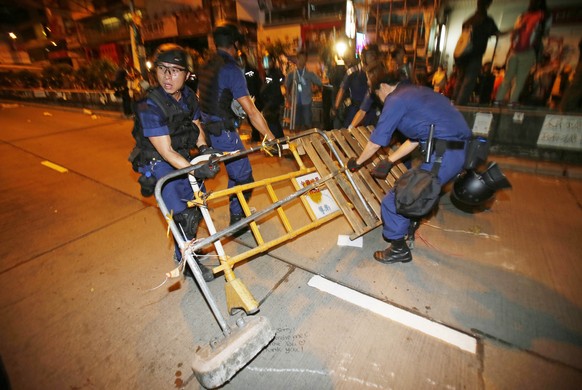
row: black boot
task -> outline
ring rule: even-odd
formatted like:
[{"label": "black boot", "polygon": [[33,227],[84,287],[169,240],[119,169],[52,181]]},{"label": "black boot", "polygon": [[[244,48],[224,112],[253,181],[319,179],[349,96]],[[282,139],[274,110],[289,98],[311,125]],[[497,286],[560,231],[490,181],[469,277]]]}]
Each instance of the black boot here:
[{"label": "black boot", "polygon": [[[250,230],[250,229],[249,225],[243,225],[241,228],[231,233],[231,236],[237,238],[244,234],[245,233]],[[244,214],[231,214],[230,219],[230,226],[234,225],[236,223],[246,217],[245,216]]]},{"label": "black boot", "polygon": [[[210,282],[214,280],[215,278],[214,274],[211,269],[207,267],[200,263],[199,259],[195,259],[201,271],[203,278],[206,282]],[[185,266],[184,271],[184,275],[185,277],[194,278],[193,272],[190,267],[188,263],[186,263]]]},{"label": "black boot", "polygon": [[383,251],[376,251],[374,254],[374,259],[382,263],[387,264],[391,264],[399,262],[406,263],[412,261],[412,257],[411,252],[404,238],[392,240],[390,247]]}]

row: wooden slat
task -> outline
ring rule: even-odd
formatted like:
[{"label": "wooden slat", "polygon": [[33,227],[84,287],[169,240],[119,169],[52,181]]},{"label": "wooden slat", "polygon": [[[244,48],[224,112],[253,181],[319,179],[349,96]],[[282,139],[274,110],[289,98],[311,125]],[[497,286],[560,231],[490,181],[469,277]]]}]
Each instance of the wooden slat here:
[{"label": "wooden slat", "polygon": [[[337,182],[345,194],[352,203],[367,226],[376,225],[377,219],[366,207],[364,203],[357,194],[351,184],[347,180],[344,175],[342,175],[335,177]],[[312,139],[312,144],[315,149],[323,161],[331,172],[336,172],[339,168],[336,162],[331,158],[319,139]]]},{"label": "wooden slat", "polygon": [[[367,202],[374,212],[377,218],[381,218],[380,207],[380,203],[385,193],[382,189],[372,177],[366,169],[360,169],[357,174],[352,175],[355,184],[361,192]],[[356,157],[356,155],[346,142],[342,133],[341,132],[337,132],[331,135],[336,147],[338,153],[343,152],[344,157],[342,161],[345,165],[350,157]]]},{"label": "wooden slat", "polygon": [[[391,189],[393,187],[395,182],[403,173],[407,171],[406,167],[401,163],[399,163],[394,165],[386,179]],[[357,128],[352,131],[352,133],[359,143],[363,143],[364,140],[368,141],[372,131],[374,130],[373,126],[365,127],[362,126]],[[391,154],[392,154],[392,150],[389,148],[381,148],[377,154],[381,155],[385,158]],[[374,163],[378,163],[380,161],[375,158]]]},{"label": "wooden slat", "polygon": [[[368,169],[360,169],[358,172],[364,179],[365,184],[367,185],[377,198],[381,200],[386,193],[389,189],[385,181],[377,179],[372,177]],[[349,145],[346,138],[351,139],[352,137],[344,132],[337,132],[334,136],[334,138],[341,149],[345,151],[348,157],[357,157],[362,152],[354,152],[352,148]],[[347,134],[347,137],[343,136]]]},{"label": "wooden slat", "polygon": [[[358,151],[359,145],[355,139],[349,131],[344,132],[344,139],[351,145],[354,150],[356,150],[358,155],[360,155],[362,150]],[[392,188],[392,184],[390,184],[387,182],[383,180],[379,180],[373,179],[374,180],[379,184],[385,194]]]},{"label": "wooden slat", "polygon": [[[359,216],[350,208],[340,190],[334,181],[328,181],[324,184],[329,190],[348,221],[354,230],[354,231],[359,232],[365,230],[365,226]],[[313,135],[306,139],[302,139],[304,148],[320,175],[325,176],[330,173],[311,143],[311,139],[319,136]]]}]

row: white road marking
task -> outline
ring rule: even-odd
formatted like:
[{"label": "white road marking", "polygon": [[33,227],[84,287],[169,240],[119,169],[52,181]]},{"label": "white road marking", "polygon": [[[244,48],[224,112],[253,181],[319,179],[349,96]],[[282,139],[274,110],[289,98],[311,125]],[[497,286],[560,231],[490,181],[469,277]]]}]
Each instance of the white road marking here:
[{"label": "white road marking", "polygon": [[68,172],[68,169],[53,163],[49,161],[42,161],[41,164],[45,166],[61,173],[65,173]]},{"label": "white road marking", "polygon": [[384,317],[453,345],[465,351],[475,354],[477,347],[477,340],[473,337],[446,326],[429,320],[376,299],[368,296],[319,276],[314,276],[309,280],[308,285],[315,288],[373,312]]},{"label": "white road marking", "polygon": [[[246,369],[250,371],[260,372],[275,373],[296,373],[304,375],[305,374],[311,374],[324,376],[331,377],[335,375],[336,373],[333,369],[328,372],[319,370],[304,369],[294,368],[280,368],[262,367],[258,367],[248,366]],[[362,386],[384,389],[385,388],[381,385],[358,378],[351,376],[347,376],[343,374],[339,373],[339,377],[345,382],[355,382]]]}]

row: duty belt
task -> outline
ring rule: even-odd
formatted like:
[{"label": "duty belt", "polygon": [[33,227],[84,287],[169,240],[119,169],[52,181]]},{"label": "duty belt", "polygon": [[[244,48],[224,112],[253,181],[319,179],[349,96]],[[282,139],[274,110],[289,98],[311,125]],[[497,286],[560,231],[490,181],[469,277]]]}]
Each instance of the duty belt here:
[{"label": "duty belt", "polygon": [[[145,164],[152,162],[161,161],[165,161],[160,154],[156,151],[146,150],[147,151],[142,151],[142,159]],[[180,154],[183,158],[190,159],[190,151],[187,149],[181,149],[183,148],[176,150],[176,152]]]},{"label": "duty belt", "polygon": [[204,124],[204,128],[209,132],[212,133],[216,133],[221,131],[222,130],[228,131],[232,131],[236,130],[236,125],[235,121],[231,120],[220,120],[222,121],[209,122],[211,123]]},{"label": "duty belt", "polygon": [[453,141],[437,139],[435,141],[435,147],[440,143],[445,143],[446,147],[446,149],[464,149],[466,142],[464,141]]},{"label": "duty belt", "polygon": [[[434,150],[457,149],[464,149],[467,141],[456,141],[437,139],[433,139],[434,146]],[[426,154],[427,142],[421,142],[420,144],[421,152],[422,154]]]}]

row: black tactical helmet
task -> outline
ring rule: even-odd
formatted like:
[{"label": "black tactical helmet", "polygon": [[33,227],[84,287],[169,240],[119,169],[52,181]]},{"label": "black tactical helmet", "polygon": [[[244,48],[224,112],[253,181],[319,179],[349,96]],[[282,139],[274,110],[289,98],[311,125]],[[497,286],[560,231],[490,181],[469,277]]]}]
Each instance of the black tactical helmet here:
[{"label": "black tactical helmet", "polygon": [[455,199],[469,206],[479,206],[484,204],[492,198],[497,190],[511,187],[511,185],[506,177],[505,177],[496,163],[492,161],[485,172],[479,173],[472,170],[468,170],[462,174],[455,180],[452,193]]},{"label": "black tactical helmet", "polygon": [[237,48],[241,45],[245,43],[245,38],[242,34],[237,26],[233,24],[229,23],[224,23],[218,25],[213,32],[213,36],[215,43],[217,47],[229,47],[234,44]]},{"label": "black tactical helmet", "polygon": [[162,62],[169,63],[181,66],[187,70],[191,72],[192,70],[192,61],[190,56],[184,48],[178,45],[171,43],[167,43],[159,46],[156,50],[153,56],[153,60],[155,64]]}]

